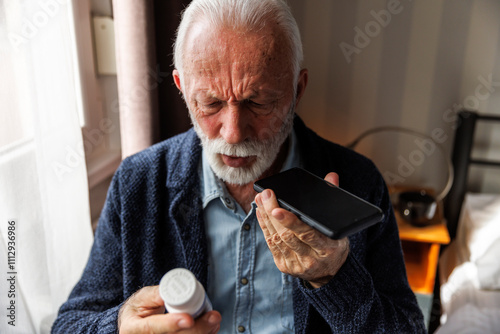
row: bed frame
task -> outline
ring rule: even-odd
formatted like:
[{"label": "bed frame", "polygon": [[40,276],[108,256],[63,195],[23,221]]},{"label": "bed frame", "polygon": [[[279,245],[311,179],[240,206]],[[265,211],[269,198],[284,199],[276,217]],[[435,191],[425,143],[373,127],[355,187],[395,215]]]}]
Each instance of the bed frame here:
[{"label": "bed frame", "polygon": [[457,124],[458,126],[455,133],[452,156],[452,161],[454,169],[454,181],[450,191],[444,201],[444,215],[447,221],[447,226],[451,239],[455,239],[458,221],[467,188],[468,174],[470,165],[474,165],[486,167],[500,167],[500,161],[473,159],[471,153],[474,145],[474,135],[476,126],[478,122],[498,122],[500,126],[500,116],[495,115],[479,114],[476,112],[467,110],[463,110],[458,113]]},{"label": "bed frame", "polygon": [[[452,151],[452,161],[454,173],[454,182],[448,194],[444,200],[443,214],[447,221],[447,226],[451,240],[455,239],[460,215],[465,195],[468,189],[468,181],[469,169],[471,165],[486,167],[500,167],[500,161],[473,159],[471,154],[474,146],[474,137],[476,126],[479,122],[498,122],[500,126],[500,116],[494,115],[478,114],[477,112],[468,110],[463,110],[457,113],[457,126]],[[440,284],[438,275],[436,275],[436,281],[434,287],[432,310],[429,326],[429,333],[433,333],[440,324],[441,307],[440,298]]]}]

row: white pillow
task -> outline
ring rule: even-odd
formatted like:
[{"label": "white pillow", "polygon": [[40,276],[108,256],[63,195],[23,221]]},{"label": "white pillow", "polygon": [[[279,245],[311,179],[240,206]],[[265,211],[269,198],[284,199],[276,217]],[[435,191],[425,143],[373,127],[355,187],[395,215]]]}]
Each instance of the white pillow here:
[{"label": "white pillow", "polygon": [[500,195],[488,194],[467,194],[465,199],[457,233],[458,252],[459,262],[469,261],[475,264],[477,268],[477,277],[480,289],[496,290],[500,288]]},{"label": "white pillow", "polygon": [[495,290],[500,290],[500,240],[497,240],[476,262],[477,272],[480,289]]},{"label": "white pillow", "polygon": [[496,308],[480,308],[472,304],[464,304],[454,313],[436,330],[435,334],[455,334],[459,333],[464,334],[481,334],[498,333],[498,328],[500,328],[500,309]]},{"label": "white pillow", "polygon": [[466,195],[458,226],[457,237],[459,248],[463,250],[462,256],[464,261],[468,261],[475,262],[482,257],[497,240],[500,241],[500,195],[488,194],[469,194]]}]

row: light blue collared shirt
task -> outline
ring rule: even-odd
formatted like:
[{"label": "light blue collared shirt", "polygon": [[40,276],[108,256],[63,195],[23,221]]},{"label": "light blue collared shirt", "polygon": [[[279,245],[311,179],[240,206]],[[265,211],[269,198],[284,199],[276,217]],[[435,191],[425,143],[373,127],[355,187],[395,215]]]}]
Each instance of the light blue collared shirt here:
[{"label": "light blue collared shirt", "polygon": [[[228,192],[223,182],[215,176],[204,154],[200,165],[201,191],[203,203],[205,226],[208,239],[209,262],[208,281],[208,295],[212,302],[214,309],[219,311],[222,316],[220,333],[294,333],[292,290],[292,278],[282,273],[277,269],[256,217],[256,203],[252,202],[251,211],[247,214]],[[289,151],[282,170],[300,166],[300,156],[294,131],[290,135]]]}]

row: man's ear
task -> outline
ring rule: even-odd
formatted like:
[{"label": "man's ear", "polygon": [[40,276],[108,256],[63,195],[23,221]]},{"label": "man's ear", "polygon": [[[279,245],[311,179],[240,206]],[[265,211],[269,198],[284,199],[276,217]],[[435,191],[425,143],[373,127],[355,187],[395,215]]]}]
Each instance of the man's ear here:
[{"label": "man's ear", "polygon": [[174,69],[172,73],[174,82],[176,86],[180,91],[180,92],[184,92],[182,90],[181,84],[179,71],[176,69]]},{"label": "man's ear", "polygon": [[308,70],[306,69],[302,69],[299,74],[299,78],[297,84],[296,98],[295,107],[297,107],[299,102],[305,91],[307,85],[308,79]]}]

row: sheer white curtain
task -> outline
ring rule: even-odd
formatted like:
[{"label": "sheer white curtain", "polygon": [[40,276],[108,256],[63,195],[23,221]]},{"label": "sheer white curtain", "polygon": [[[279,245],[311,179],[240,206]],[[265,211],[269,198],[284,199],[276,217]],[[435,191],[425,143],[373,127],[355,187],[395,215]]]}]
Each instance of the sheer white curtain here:
[{"label": "sheer white curtain", "polygon": [[[59,308],[80,276],[87,259],[92,241],[85,160],[79,118],[79,87],[76,66],[71,4],[69,0],[0,0],[0,257],[0,333],[48,333]],[[15,304],[15,322],[5,315],[13,314],[8,308]]]}]

